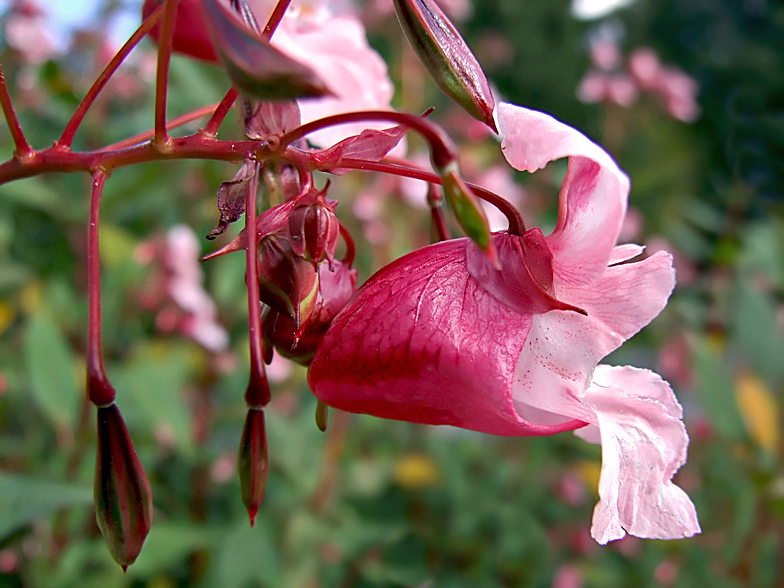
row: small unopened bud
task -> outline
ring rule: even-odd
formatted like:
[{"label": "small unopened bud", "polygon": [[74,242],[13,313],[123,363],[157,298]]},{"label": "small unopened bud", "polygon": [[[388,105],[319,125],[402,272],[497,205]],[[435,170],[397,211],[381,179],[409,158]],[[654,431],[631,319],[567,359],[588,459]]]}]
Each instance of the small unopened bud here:
[{"label": "small unopened bud", "polygon": [[270,235],[263,238],[259,244],[259,280],[261,301],[291,319],[298,328],[308,320],[315,306],[319,284],[319,276],[313,263],[306,260],[292,250],[290,241],[284,237]]},{"label": "small unopened bud", "polygon": [[264,337],[268,345],[273,344],[281,355],[306,366],[310,364],[332,320],[348,301],[356,289],[357,271],[340,261],[336,261],[332,270],[326,262],[319,264],[319,291],[313,311],[309,319],[300,329],[288,317],[273,310],[264,317],[263,326]]},{"label": "small unopened bud", "polygon": [[441,172],[443,192],[458,222],[468,236],[475,242],[497,269],[500,269],[497,253],[493,244],[487,220],[482,208],[470,189],[459,175],[456,164],[453,163],[445,167]]},{"label": "small unopened bud", "polygon": [[264,413],[262,409],[254,407],[248,410],[239,450],[238,465],[241,486],[242,500],[247,509],[251,526],[254,526],[255,519],[264,497],[269,466],[265,426]]},{"label": "small unopened bud", "polygon": [[439,88],[472,116],[488,125],[493,131],[497,132],[493,117],[494,99],[484,72],[466,43],[446,16],[432,0],[393,0],[401,26],[423,65]]},{"label": "small unopened bud", "polygon": [[326,258],[332,265],[337,246],[339,234],[339,222],[333,211],[337,203],[325,199],[324,192],[318,192],[297,200],[302,203],[294,207],[289,218],[289,228],[292,250],[298,255],[317,264]]},{"label": "small unopened bud", "polygon": [[152,501],[150,484],[135,451],[129,434],[116,404],[97,409],[98,440],[94,492],[97,522],[113,558],[124,570],[136,560],[152,524]]}]

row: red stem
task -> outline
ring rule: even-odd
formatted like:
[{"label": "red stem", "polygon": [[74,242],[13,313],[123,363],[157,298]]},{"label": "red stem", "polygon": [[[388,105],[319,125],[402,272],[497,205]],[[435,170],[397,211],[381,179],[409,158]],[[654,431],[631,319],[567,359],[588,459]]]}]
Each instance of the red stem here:
[{"label": "red stem", "polygon": [[292,0],[279,0],[275,7],[266,24],[262,33],[263,38],[270,40],[273,34],[277,28],[290,4]]},{"label": "red stem", "polygon": [[168,84],[170,61],[172,50],[175,22],[176,10],[179,0],[165,0],[164,13],[159,44],[156,79],[155,114],[155,124],[154,143],[160,147],[166,146],[169,140],[166,128],[166,107]]},{"label": "red stem", "polygon": [[232,86],[216,108],[212,116],[203,130],[203,134],[210,137],[215,137],[221,124],[230,110],[239,94],[240,93]]},{"label": "red stem", "polygon": [[343,224],[339,222],[339,231],[343,238],[346,245],[346,251],[342,261],[343,264],[349,267],[353,265],[356,251],[355,244],[350,233]]},{"label": "red stem", "polygon": [[[216,136],[220,126],[239,95],[238,90],[232,86],[214,112],[204,129],[204,134],[211,136]],[[280,0],[270,16],[266,24],[262,33],[263,38],[270,40],[282,19],[291,1],[292,0]]]},{"label": "red stem", "polygon": [[119,168],[144,162],[178,159],[206,159],[239,162],[251,156],[264,160],[270,156],[267,144],[263,141],[254,140],[242,141],[220,141],[208,138],[198,133],[186,137],[170,139],[171,143],[166,151],[159,150],[147,143],[117,150],[106,148],[94,151],[74,152],[58,147],[54,147],[34,153],[28,161],[22,162],[15,159],[11,159],[0,165],[0,184],[13,180],[34,176],[42,173],[91,171],[99,167],[109,172]]},{"label": "red stem", "polygon": [[428,193],[427,200],[431,210],[431,215],[432,225],[440,242],[451,238],[443,211],[443,197],[435,184],[428,184]]},{"label": "red stem", "polygon": [[[212,104],[185,114],[170,121],[167,126],[168,130],[181,126],[199,118],[209,115],[217,108],[218,104]],[[110,145],[104,148],[106,150],[113,150],[138,145],[148,141],[154,137],[154,130],[150,130],[135,136]]]},{"label": "red stem", "polygon": [[246,276],[248,297],[250,352],[250,378],[245,397],[246,403],[249,407],[263,407],[270,401],[271,394],[266,376],[263,358],[263,345],[261,323],[261,312],[260,291],[258,277],[258,261],[256,231],[258,179],[260,172],[260,165],[256,162],[254,174],[251,178],[246,200],[245,221],[245,230],[248,237],[246,251]]},{"label": "red stem", "polygon": [[76,132],[93,103],[108,81],[118,68],[144,36],[156,25],[163,11],[164,7],[160,6],[146,19],[116,54],[94,82],[68,123],[57,144],[63,147],[71,147]]},{"label": "red stem", "polygon": [[0,63],[0,102],[11,135],[15,144],[15,157],[22,159],[28,159],[34,154],[34,150],[30,146],[25,138],[13,107],[6,83],[5,76],[2,69],[2,65]]},{"label": "red stem", "polygon": [[[440,185],[442,181],[440,176],[434,173],[397,163],[377,162],[347,158],[340,160],[339,164],[322,166],[317,169],[328,172],[332,167],[341,168],[346,168],[387,173],[395,175],[417,179]],[[525,224],[518,210],[506,200],[490,191],[475,184],[466,182],[477,197],[489,203],[499,209],[506,217],[509,223],[508,233],[515,235],[522,235],[525,231]]]},{"label": "red stem", "polygon": [[449,136],[437,125],[421,117],[410,114],[391,111],[359,111],[325,117],[303,125],[283,135],[279,140],[281,146],[287,146],[315,131],[335,125],[353,122],[365,122],[373,120],[382,121],[387,121],[410,127],[420,133],[430,145],[433,163],[438,168],[443,168],[458,160],[457,148]]},{"label": "red stem", "polygon": [[99,169],[94,172],[90,204],[87,250],[88,290],[89,315],[88,320],[87,379],[87,388],[89,397],[92,402],[99,406],[110,404],[114,401],[115,392],[109,383],[103,366],[101,310],[101,288],[99,234],[99,223],[101,199],[106,176],[106,171]]}]

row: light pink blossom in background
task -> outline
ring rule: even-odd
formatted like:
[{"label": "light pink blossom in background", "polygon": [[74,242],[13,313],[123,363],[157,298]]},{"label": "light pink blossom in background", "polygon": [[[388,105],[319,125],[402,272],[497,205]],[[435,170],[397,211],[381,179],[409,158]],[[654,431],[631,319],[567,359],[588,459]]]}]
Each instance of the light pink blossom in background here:
[{"label": "light pink blossom in background", "polygon": [[668,114],[674,118],[686,122],[693,122],[699,118],[701,111],[696,99],[699,89],[698,82],[678,67],[663,65],[658,56],[650,47],[638,48],[631,53],[624,68],[620,55],[620,51],[614,42],[603,39],[593,43],[589,52],[593,66],[582,79],[577,89],[577,98],[586,103],[608,102],[628,108],[637,101],[640,93],[645,92],[656,96],[663,104]]},{"label": "light pink blossom in background", "polygon": [[[320,0],[294,0],[272,38],[272,45],[318,72],[335,96],[299,100],[303,124],[326,116],[361,110],[389,110],[394,88],[389,76],[386,64],[377,52],[369,46],[363,24],[348,6]],[[352,135],[358,135],[365,128],[383,129],[392,126],[389,122],[342,124],[310,135],[307,140],[319,147],[327,147]],[[251,0],[251,5],[261,27],[265,24],[275,5],[272,0]],[[405,154],[404,140],[394,151],[395,156]]]},{"label": "light pink blossom in background", "polygon": [[4,31],[5,41],[9,46],[18,51],[24,60],[29,64],[36,65],[57,56],[59,52],[56,48],[52,34],[48,27],[46,11],[36,0],[16,0],[12,5],[5,21]]},{"label": "light pink blossom in background", "polygon": [[555,574],[552,584],[552,588],[582,588],[583,584],[583,575],[581,570],[576,565],[566,564],[559,567]]},{"label": "light pink blossom in background", "polygon": [[547,238],[536,227],[520,237],[501,232],[493,237],[503,270],[499,273],[473,243],[466,239],[450,240],[414,251],[382,269],[366,282],[334,320],[310,367],[309,382],[315,394],[328,404],[348,411],[427,424],[446,424],[501,435],[543,435],[576,429],[582,438],[602,444],[603,464],[591,535],[601,544],[631,534],[648,538],[683,538],[700,531],[693,503],[670,479],[685,461],[688,438],[681,419],[681,408],[667,383],[652,372],[629,367],[596,366],[598,362],[653,319],[663,308],[675,282],[670,256],[662,251],[639,262],[620,264],[641,254],[641,246],[616,244],[627,206],[629,180],[603,150],[577,131],[544,114],[503,103],[495,111],[504,154],[514,168],[533,172],[555,159],[570,157],[569,169],[561,189],[558,225]]}]

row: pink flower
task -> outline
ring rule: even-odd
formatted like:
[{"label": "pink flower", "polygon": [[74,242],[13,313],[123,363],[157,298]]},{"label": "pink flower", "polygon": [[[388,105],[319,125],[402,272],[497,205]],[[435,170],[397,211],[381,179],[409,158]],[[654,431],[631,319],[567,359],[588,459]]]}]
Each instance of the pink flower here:
[{"label": "pink flower", "polygon": [[559,158],[570,156],[569,169],[561,189],[559,219],[555,231],[545,238],[536,227],[519,237],[501,231],[492,237],[504,270],[498,272],[472,242],[461,238],[426,247],[400,258],[373,276],[333,321],[310,367],[309,384],[321,401],[344,410],[420,423],[445,424],[501,435],[544,435],[581,428],[580,436],[602,444],[604,459],[591,535],[601,544],[624,536],[626,532],[642,537],[682,538],[700,531],[690,498],[670,480],[685,459],[688,440],[681,418],[681,409],[668,385],[652,372],[628,367],[597,366],[597,362],[650,322],[663,308],[675,282],[669,254],[662,252],[635,263],[624,263],[643,251],[638,245],[615,246],[627,205],[629,181],[605,152],[577,131],[541,113],[502,103],[495,112],[504,154],[513,167],[532,172]]}]

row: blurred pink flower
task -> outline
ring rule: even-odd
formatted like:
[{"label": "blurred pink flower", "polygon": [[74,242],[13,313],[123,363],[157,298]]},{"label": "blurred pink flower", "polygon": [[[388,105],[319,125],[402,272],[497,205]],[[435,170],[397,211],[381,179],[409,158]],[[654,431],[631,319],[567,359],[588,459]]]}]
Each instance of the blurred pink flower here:
[{"label": "blurred pink flower", "polygon": [[145,266],[158,260],[161,265],[157,271],[153,283],[158,285],[147,289],[141,296],[142,305],[151,310],[158,309],[155,326],[163,332],[178,331],[214,353],[226,350],[230,338],[224,327],[217,322],[217,310],[213,301],[203,287],[204,276],[199,263],[200,251],[198,241],[192,230],[183,224],[170,229],[162,243],[153,241],[140,244],[136,251],[136,259]]},{"label": "blurred pink flower", "polygon": [[36,65],[57,56],[59,52],[56,48],[52,34],[48,26],[46,12],[36,0],[15,0],[5,20],[5,41],[9,46],[18,51],[26,63]]},{"label": "blurred pink flower", "polygon": [[552,584],[552,588],[582,588],[583,584],[583,576],[582,572],[576,565],[566,564],[559,567],[555,574]]},{"label": "blurred pink flower", "polygon": [[699,116],[701,111],[696,99],[699,89],[697,82],[682,70],[673,66],[665,66],[661,63],[657,54],[650,48],[644,47],[636,50],[629,56],[628,65],[630,73],[641,89],[655,94],[663,101],[670,115],[679,120],[686,122],[694,122]]},{"label": "blurred pink flower", "polygon": [[577,434],[589,441],[602,443],[603,459],[598,504],[594,512],[592,535],[600,544],[629,534],[654,538],[682,538],[700,531],[694,507],[684,492],[670,481],[685,459],[688,440],[681,418],[681,408],[668,385],[652,372],[629,367],[596,366],[599,361],[653,319],[662,309],[675,283],[670,256],[663,252],[636,263],[624,263],[643,251],[638,245],[615,246],[627,205],[629,181],[605,152],[577,131],[544,114],[503,103],[495,111],[504,154],[514,168],[533,172],[555,159],[569,156],[569,168],[561,190],[558,225],[548,238],[535,228],[518,237],[501,231],[492,236],[504,270],[498,272],[474,244],[466,239],[450,240],[414,251],[382,269],[364,284],[332,324],[310,367],[309,382],[315,394],[327,404],[352,412],[428,424],[446,424],[501,435],[546,435],[584,427]]}]

